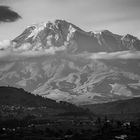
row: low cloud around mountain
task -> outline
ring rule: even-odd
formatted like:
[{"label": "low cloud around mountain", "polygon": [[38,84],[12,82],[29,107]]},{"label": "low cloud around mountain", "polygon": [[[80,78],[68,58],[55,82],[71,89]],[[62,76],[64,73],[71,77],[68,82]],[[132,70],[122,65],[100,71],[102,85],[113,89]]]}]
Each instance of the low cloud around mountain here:
[{"label": "low cloud around mountain", "polygon": [[[19,49],[19,50],[14,51],[10,48],[15,44],[11,44],[11,42],[7,40],[6,41],[0,42],[0,48],[4,48],[7,50],[1,50],[0,53],[0,61],[19,61],[24,59],[40,57],[46,57],[50,55],[54,55],[58,52],[62,52],[66,50],[66,47],[64,46],[58,47],[60,48],[55,47],[51,47],[47,49],[44,51],[32,51],[34,50],[28,51],[24,51]],[[125,59],[123,60],[132,59],[140,59],[140,51],[119,51],[117,52],[113,52],[109,53],[107,52],[91,53],[86,53],[74,55],[73,57],[77,58],[93,60],[99,60],[103,59],[107,60],[112,59]],[[28,48],[32,46],[28,43],[24,44],[23,44],[22,48]],[[69,55],[66,51],[65,55]]]},{"label": "low cloud around mountain", "polygon": [[0,42],[0,49],[5,49],[9,47],[10,47],[11,43],[11,41],[9,40],[4,40]]},{"label": "low cloud around mountain", "polygon": [[[54,55],[58,52],[64,51],[66,49],[65,46],[62,46],[58,48],[59,47],[51,47],[47,49],[44,51],[40,50],[42,51],[33,51],[33,50],[24,51],[24,49],[26,50],[26,48],[30,48],[31,46],[31,44],[30,43],[26,43],[22,45],[18,50],[18,48],[15,50],[13,50],[13,46],[15,46],[15,44],[10,42],[11,41],[6,40],[2,42],[0,42],[0,50],[1,48],[0,55],[0,61],[18,61],[29,58],[42,57],[48,56],[50,55]],[[22,46],[22,50],[21,48]]]},{"label": "low cloud around mountain", "polygon": [[110,53],[104,52],[96,53],[90,54],[92,55],[88,58],[95,59],[140,59],[140,51],[120,51],[122,52],[116,52]]}]

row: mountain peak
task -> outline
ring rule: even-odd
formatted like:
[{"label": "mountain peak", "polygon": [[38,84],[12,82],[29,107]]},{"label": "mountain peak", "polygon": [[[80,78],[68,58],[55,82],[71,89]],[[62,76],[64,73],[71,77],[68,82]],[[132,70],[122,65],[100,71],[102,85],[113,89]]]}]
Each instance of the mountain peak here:
[{"label": "mountain peak", "polygon": [[136,37],[129,34],[124,35],[121,39],[123,44],[126,48],[129,48],[129,50],[140,50],[140,46],[139,48],[140,44],[140,40]]},{"label": "mountain peak", "polygon": [[128,34],[127,34],[123,36],[123,39],[132,40],[138,40],[138,38],[132,35]]},{"label": "mountain peak", "polygon": [[[32,45],[31,49],[37,49],[41,47],[42,48],[49,48],[51,46],[62,46],[73,37],[73,35],[76,31],[81,29],[72,24],[64,20],[60,20],[58,19],[56,20],[47,22],[43,22],[29,26],[25,29],[23,33],[13,40],[13,42],[16,42],[16,48],[19,48],[22,44],[29,43]],[[40,47],[37,47],[38,46]]]},{"label": "mountain peak", "polygon": [[[32,50],[45,50],[51,48],[49,47],[54,47],[71,46],[69,47],[71,51],[80,52],[91,52],[110,51],[108,52],[116,51],[129,50],[127,49],[135,48],[139,49],[139,41],[137,38],[130,35],[127,35],[123,37],[119,35],[113,33],[108,30],[103,30],[96,32],[87,32],[81,29],[75,25],[71,23],[64,20],[58,19],[55,20],[46,22],[43,22],[29,26],[24,30],[24,32],[14,39],[12,42],[16,44],[13,49],[17,49],[25,51]],[[127,45],[131,43],[133,45]],[[129,39],[130,41],[127,40]]]},{"label": "mountain peak", "polygon": [[99,35],[105,34],[112,35],[113,33],[108,30],[99,30],[97,31],[93,31],[89,32],[92,34]]},{"label": "mountain peak", "polygon": [[33,24],[29,26],[26,27],[28,28],[32,28],[34,31],[34,29],[39,30],[39,31],[44,29],[45,28],[49,28],[54,27],[58,29],[59,29],[59,27],[60,25],[64,27],[64,26],[68,26],[70,23],[64,20],[63,20],[58,19],[54,20],[46,22],[42,22]]}]

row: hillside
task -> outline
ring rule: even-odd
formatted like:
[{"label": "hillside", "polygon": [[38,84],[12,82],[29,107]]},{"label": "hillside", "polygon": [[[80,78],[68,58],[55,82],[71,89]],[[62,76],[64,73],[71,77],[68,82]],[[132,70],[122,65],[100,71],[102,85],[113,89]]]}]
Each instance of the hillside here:
[{"label": "hillside", "polygon": [[71,104],[66,102],[62,102],[58,103],[54,100],[46,98],[40,97],[42,96],[32,94],[28,92],[21,88],[19,89],[20,88],[10,87],[6,87],[2,86],[4,87],[0,87],[0,105],[5,106],[3,105],[14,106],[33,107],[44,107],[52,109],[60,109],[68,111],[74,110],[76,111],[77,109],[77,112],[79,108],[74,105]]},{"label": "hillside", "polygon": [[126,100],[121,100],[107,103],[97,104],[85,105],[82,107],[90,109],[90,111],[91,111],[97,114],[104,114],[108,115],[110,114],[119,115],[117,114],[124,116],[122,115],[133,114],[140,114],[140,98],[138,98],[140,97]]},{"label": "hillside", "polygon": [[14,87],[6,87],[2,86],[4,87],[0,87],[0,104],[2,105],[6,104],[4,105],[16,105],[31,106],[56,106],[59,104],[57,103],[53,100],[49,99],[45,98],[47,99],[40,97],[42,96],[36,96],[30,93],[25,91],[24,89],[20,88],[19,89]]}]

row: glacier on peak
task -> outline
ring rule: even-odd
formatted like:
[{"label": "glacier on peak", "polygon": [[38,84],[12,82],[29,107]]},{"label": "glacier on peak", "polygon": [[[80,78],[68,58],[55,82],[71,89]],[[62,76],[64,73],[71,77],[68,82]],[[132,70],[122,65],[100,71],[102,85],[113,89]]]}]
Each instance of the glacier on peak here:
[{"label": "glacier on peak", "polygon": [[73,36],[76,31],[77,30],[73,27],[71,26],[73,25],[69,25],[69,32],[67,36],[67,41],[71,41],[70,40]]},{"label": "glacier on peak", "polygon": [[43,28],[46,28],[46,23],[44,22],[40,24],[34,24],[33,27],[35,27],[32,31],[30,35],[29,33],[29,37],[28,35],[27,39],[33,37],[35,39],[39,32],[45,29]]}]

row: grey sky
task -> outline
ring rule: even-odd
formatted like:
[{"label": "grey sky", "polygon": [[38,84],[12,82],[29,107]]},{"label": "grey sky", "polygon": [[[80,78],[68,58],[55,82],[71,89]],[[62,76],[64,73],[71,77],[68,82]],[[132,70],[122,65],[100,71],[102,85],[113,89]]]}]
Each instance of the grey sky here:
[{"label": "grey sky", "polygon": [[20,15],[22,16],[22,19],[16,22],[3,24],[0,24],[0,30],[1,34],[0,36],[0,40],[7,39],[11,39],[15,37],[21,33],[26,27],[28,25],[38,22],[46,21],[56,19],[64,19],[69,21],[87,31],[94,31],[98,30],[107,29],[115,33],[122,34],[130,33],[140,38],[140,0],[0,0],[0,4],[3,5],[7,5],[11,7]]}]

